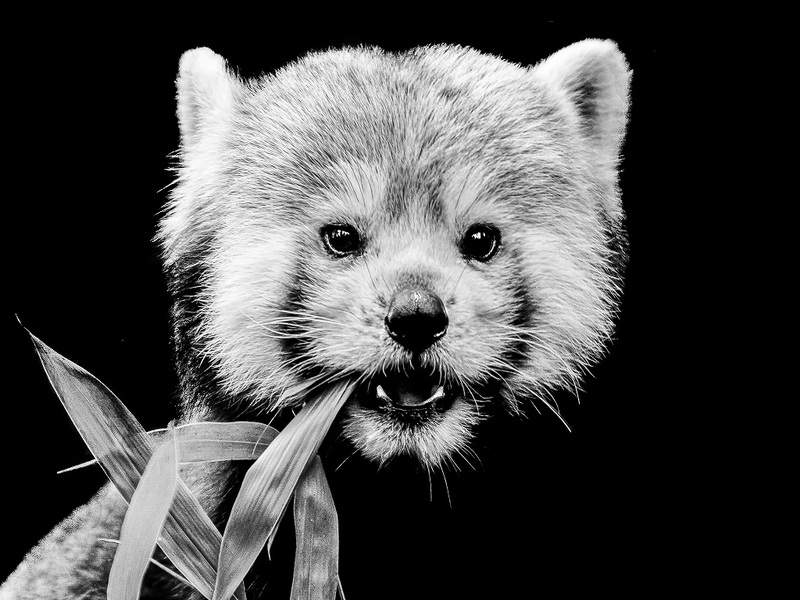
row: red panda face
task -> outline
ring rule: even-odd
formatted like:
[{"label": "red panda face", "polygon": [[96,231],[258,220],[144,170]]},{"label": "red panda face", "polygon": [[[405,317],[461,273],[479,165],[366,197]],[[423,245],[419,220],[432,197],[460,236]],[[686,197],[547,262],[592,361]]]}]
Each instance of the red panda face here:
[{"label": "red panda face", "polygon": [[244,404],[266,412],[302,402],[302,390],[346,376],[357,379],[358,387],[341,414],[344,436],[364,455],[380,463],[407,454],[432,467],[468,452],[476,425],[494,410],[518,411],[522,402],[547,400],[554,389],[576,387],[587,368],[600,356],[611,331],[620,282],[617,270],[622,215],[616,183],[616,169],[627,109],[627,72],[624,60],[612,43],[591,41],[570,47],[528,70],[463,48],[434,47],[395,56],[371,50],[329,52],[310,56],[263,80],[244,83],[231,76],[221,58],[202,48],[184,57],[178,95],[183,139],[179,180],[161,232],[167,269],[175,283],[177,348],[184,348],[184,382],[212,381],[220,392],[211,401]]}]

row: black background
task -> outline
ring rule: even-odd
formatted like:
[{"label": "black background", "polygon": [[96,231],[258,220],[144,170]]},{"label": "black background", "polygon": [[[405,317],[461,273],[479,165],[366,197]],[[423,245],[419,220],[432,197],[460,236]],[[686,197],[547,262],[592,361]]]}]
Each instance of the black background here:
[{"label": "black background", "polygon": [[[549,597],[587,591],[642,596],[694,586],[717,586],[716,548],[720,547],[719,513],[707,495],[717,474],[715,450],[699,443],[694,399],[703,393],[695,378],[699,340],[689,329],[687,293],[689,270],[705,233],[697,227],[697,207],[673,191],[678,149],[687,145],[678,110],[688,101],[675,80],[686,68],[691,30],[655,20],[574,21],[505,14],[501,20],[475,19],[470,25],[431,23],[427,18],[374,18],[360,25],[354,14],[321,19],[315,27],[284,17],[262,22],[247,14],[202,30],[184,22],[179,28],[121,17],[50,15],[46,24],[19,23],[25,34],[9,59],[12,88],[6,124],[14,145],[6,166],[10,193],[4,204],[10,308],[2,313],[6,360],[2,452],[4,470],[1,512],[17,526],[2,544],[2,579],[41,536],[91,494],[105,480],[98,468],[56,476],[56,470],[87,460],[88,453],[49,386],[19,320],[42,340],[102,379],[127,405],[147,429],[164,426],[174,415],[167,318],[168,300],[152,235],[171,180],[169,154],[178,146],[174,83],[179,57],[185,50],[205,44],[224,56],[245,78],[273,70],[312,49],[372,43],[392,51],[441,42],[467,45],[528,65],[571,43],[589,37],[615,39],[633,69],[632,106],[621,180],[629,230],[631,255],[622,316],[608,359],[594,371],[579,404],[569,398],[560,403],[571,433],[547,412],[518,423],[496,422],[482,442],[486,447],[478,471],[433,478],[397,467],[379,473],[353,459],[331,476],[342,526],[342,578],[348,599],[392,597]],[[290,537],[275,545],[291,557]]]}]

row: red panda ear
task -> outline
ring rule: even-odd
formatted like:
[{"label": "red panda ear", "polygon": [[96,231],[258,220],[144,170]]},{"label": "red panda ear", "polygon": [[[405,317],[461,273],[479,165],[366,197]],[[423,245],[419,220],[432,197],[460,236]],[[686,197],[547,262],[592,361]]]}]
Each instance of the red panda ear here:
[{"label": "red panda ear", "polygon": [[183,147],[188,150],[195,145],[205,132],[226,121],[232,111],[234,90],[239,84],[238,79],[228,70],[226,62],[223,58],[207,48],[198,48],[186,52],[181,56],[177,85],[178,115]]},{"label": "red panda ear", "polygon": [[613,41],[589,39],[571,45],[557,52],[534,67],[534,72],[565,98],[573,108],[581,130],[599,150],[603,158],[615,162],[624,136],[627,119],[630,72],[625,58]]},{"label": "red panda ear", "polygon": [[213,237],[213,229],[219,221],[214,214],[214,200],[223,177],[221,171],[225,166],[223,149],[225,137],[230,128],[237,94],[244,84],[228,70],[225,60],[207,48],[199,48],[185,52],[181,58],[177,82],[177,109],[181,138],[180,158],[181,184],[173,188],[169,205],[161,222],[157,238],[163,247],[165,264],[168,268],[187,253],[196,250]]}]

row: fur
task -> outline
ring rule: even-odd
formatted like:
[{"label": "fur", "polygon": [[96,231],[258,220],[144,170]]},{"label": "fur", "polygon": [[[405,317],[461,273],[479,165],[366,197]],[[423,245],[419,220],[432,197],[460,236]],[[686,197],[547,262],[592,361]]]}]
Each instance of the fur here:
[{"label": "fur", "polygon": [[[624,228],[617,173],[628,108],[629,69],[612,41],[589,40],[572,45],[529,69],[461,46],[430,46],[395,55],[368,47],[313,53],[271,75],[244,82],[214,52],[202,47],[182,56],[177,84],[181,143],[176,183],[157,235],[173,299],[174,342],[184,420],[267,418],[279,411],[299,406],[307,392],[345,374],[357,377],[365,389],[346,404],[339,425],[344,438],[357,451],[379,464],[408,455],[430,470],[472,453],[470,442],[479,424],[495,411],[521,412],[532,399],[558,412],[550,396],[560,389],[578,390],[586,371],[599,359],[612,332],[624,260]],[[449,322],[446,336],[415,355],[391,339],[383,322],[393,293],[408,286],[422,287],[442,299]],[[4,597],[37,598],[48,594],[10,593],[39,578],[44,554],[66,564],[73,578],[84,579],[86,597],[99,597],[106,571],[92,562],[86,524],[77,527],[83,537],[65,542],[56,532],[29,556],[3,589]],[[398,410],[378,410],[366,399],[372,383],[389,374],[425,373],[452,391],[451,406],[400,418]],[[236,474],[210,469],[193,475],[194,487],[217,522],[224,523],[224,501],[238,481]],[[491,224],[501,233],[499,251],[487,262],[467,259],[459,249],[463,234],[473,224]],[[357,230],[363,243],[358,253],[336,260],[327,254],[319,231],[330,223],[346,223]],[[109,492],[81,510],[80,515],[113,513]],[[117,523],[104,523],[105,537],[113,537]],[[164,594],[191,595],[178,587]]]}]

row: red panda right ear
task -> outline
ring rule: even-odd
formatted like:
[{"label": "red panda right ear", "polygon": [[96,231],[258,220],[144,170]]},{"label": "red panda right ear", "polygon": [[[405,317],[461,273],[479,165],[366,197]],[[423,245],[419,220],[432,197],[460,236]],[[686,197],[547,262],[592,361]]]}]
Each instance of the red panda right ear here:
[{"label": "red panda right ear", "polygon": [[238,79],[228,70],[226,62],[223,58],[209,49],[201,47],[186,52],[181,56],[177,85],[178,115],[183,149],[191,149],[202,138],[203,134],[226,122],[233,109],[234,90],[239,84]]}]

